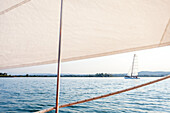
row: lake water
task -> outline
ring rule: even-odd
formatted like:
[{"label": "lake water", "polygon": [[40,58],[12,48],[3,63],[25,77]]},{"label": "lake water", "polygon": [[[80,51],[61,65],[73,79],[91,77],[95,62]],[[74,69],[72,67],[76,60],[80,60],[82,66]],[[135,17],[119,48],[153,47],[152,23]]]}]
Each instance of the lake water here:
[{"label": "lake water", "polygon": [[[169,79],[144,87],[135,90],[120,94],[101,99],[68,107],[62,108],[60,109],[60,113],[124,113],[122,112],[129,113],[170,113],[170,79]],[[0,113],[23,113],[34,112],[38,110],[43,110],[43,109],[55,106],[56,79],[57,78],[51,77],[42,77],[33,78],[0,78]],[[159,78],[144,78],[133,80],[121,78],[112,77],[108,78],[77,78],[71,77],[73,78],[61,78],[60,97],[60,105],[80,100],[98,96],[134,86],[153,80],[157,79]],[[49,113],[55,113],[53,111]]]}]

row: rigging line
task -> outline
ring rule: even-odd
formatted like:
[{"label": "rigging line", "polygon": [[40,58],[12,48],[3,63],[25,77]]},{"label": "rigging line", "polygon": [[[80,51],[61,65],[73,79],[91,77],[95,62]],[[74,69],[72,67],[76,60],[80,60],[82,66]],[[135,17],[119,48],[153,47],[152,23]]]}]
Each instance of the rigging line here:
[{"label": "rigging line", "polygon": [[168,28],[170,25],[170,18],[166,26],[161,39],[159,45],[160,46],[161,45],[166,33]]},{"label": "rigging line", "polygon": [[[61,105],[58,107],[61,108],[71,106],[73,105],[82,103],[95,100],[102,98],[109,97],[107,96],[112,96],[118,94],[132,90],[142,87],[155,83],[159,82],[166,79],[170,78],[170,75],[163,77],[159,79],[151,81],[152,82],[149,82],[139,85],[129,88],[118,91],[104,95],[100,96],[87,99],[75,102],[67,104]],[[51,107],[51,108],[36,112],[34,113],[43,113],[48,112],[56,109],[54,108],[56,107]]]},{"label": "rigging line", "polygon": [[20,6],[22,6],[22,5],[27,3],[31,1],[32,0],[25,0],[12,6],[0,12],[0,15],[2,15]]}]

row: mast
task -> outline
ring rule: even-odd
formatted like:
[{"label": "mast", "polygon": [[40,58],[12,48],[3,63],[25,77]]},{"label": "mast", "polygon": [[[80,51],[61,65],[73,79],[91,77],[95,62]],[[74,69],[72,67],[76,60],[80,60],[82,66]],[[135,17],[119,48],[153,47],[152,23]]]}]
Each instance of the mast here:
[{"label": "mast", "polygon": [[56,110],[55,113],[58,113],[59,111],[59,95],[60,81],[60,70],[61,56],[61,43],[62,29],[62,16],[63,4],[63,0],[61,0],[61,4],[60,15],[60,22],[59,35],[59,39],[58,54],[58,60],[57,75],[57,80],[56,95],[56,108],[55,106]]},{"label": "mast", "polygon": [[134,65],[134,61],[135,61],[136,54],[134,54],[132,65],[131,77],[132,77]]}]

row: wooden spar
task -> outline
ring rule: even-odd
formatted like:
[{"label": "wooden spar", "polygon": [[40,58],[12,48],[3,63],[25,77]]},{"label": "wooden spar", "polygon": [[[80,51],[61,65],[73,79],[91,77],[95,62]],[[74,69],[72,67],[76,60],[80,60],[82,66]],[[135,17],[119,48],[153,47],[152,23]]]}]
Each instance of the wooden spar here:
[{"label": "wooden spar", "polygon": [[[170,78],[170,75],[163,77],[159,79],[149,82],[139,85],[129,88],[115,92],[100,96],[92,98],[79,101],[67,104],[65,104],[58,107],[61,108],[71,106],[73,105],[82,103],[95,100],[97,99],[104,98],[110,96],[111,96],[125,92],[136,89],[142,87],[155,83],[166,79]],[[55,107],[54,107],[52,108],[51,108],[44,110],[36,112],[34,113],[43,113],[51,111],[55,109]]]},{"label": "wooden spar", "polygon": [[63,7],[62,9],[63,5],[63,0],[61,0],[61,4],[60,15],[60,22],[59,35],[59,39],[58,54],[58,60],[57,75],[57,80],[56,95],[56,108],[55,106],[56,110],[55,113],[58,113],[59,111],[59,105],[58,107],[59,103],[59,97],[60,83],[60,70],[61,56],[61,43],[62,29],[62,11]]},{"label": "wooden spar", "polygon": [[45,113],[50,111],[55,110],[55,107],[50,107],[52,108],[45,109],[37,112],[33,112],[36,113]]}]

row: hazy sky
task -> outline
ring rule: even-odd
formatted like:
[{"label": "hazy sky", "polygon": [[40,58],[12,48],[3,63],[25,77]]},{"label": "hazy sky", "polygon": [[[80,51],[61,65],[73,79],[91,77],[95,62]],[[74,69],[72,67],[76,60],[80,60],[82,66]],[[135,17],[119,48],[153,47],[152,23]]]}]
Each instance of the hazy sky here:
[{"label": "hazy sky", "polygon": [[[170,71],[170,46],[166,46],[168,47],[164,47],[158,48],[145,50],[133,52],[126,53],[114,55],[103,57],[93,58],[84,60],[74,61],[62,63],[61,68],[61,73],[83,74],[91,74],[103,72],[104,73],[127,73],[129,70],[132,63],[134,53],[137,54],[138,58],[138,70],[141,71]],[[45,65],[28,67],[12,69],[4,70],[0,70],[0,72],[6,72],[10,74],[18,74],[37,73],[56,73],[56,64],[48,64],[50,65]]]}]

